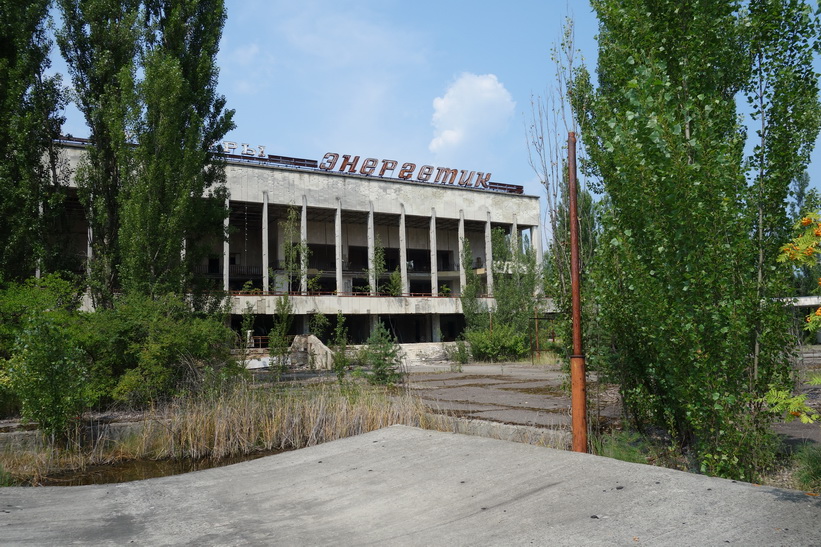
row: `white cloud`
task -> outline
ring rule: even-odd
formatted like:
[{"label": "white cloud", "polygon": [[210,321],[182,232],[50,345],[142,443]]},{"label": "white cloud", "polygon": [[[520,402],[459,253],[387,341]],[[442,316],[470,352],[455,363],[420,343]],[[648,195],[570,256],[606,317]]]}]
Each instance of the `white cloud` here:
[{"label": "white cloud", "polygon": [[259,60],[260,49],[258,43],[251,43],[240,46],[234,49],[232,56],[232,59],[237,63],[244,66],[252,65],[258,62]]},{"label": "white cloud", "polygon": [[515,104],[511,95],[494,74],[478,75],[464,72],[449,87],[443,97],[438,97],[433,100],[434,113],[432,119],[432,123],[435,129],[433,138],[429,144],[429,150],[440,158],[457,158],[470,149],[484,149],[495,136],[504,132],[515,111]]}]

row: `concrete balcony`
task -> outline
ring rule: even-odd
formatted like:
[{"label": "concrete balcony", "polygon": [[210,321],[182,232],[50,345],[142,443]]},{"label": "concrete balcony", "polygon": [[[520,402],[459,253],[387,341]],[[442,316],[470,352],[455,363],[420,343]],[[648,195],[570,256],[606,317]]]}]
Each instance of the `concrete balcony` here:
[{"label": "concrete balcony", "polygon": [[[396,296],[338,295],[290,295],[294,315],[321,313],[328,315],[335,315],[340,312],[346,315],[360,315],[385,314],[389,315],[440,314],[462,314],[461,300],[457,297],[419,296]],[[255,314],[272,315],[276,313],[276,303],[283,295],[235,294],[231,296],[232,314],[242,314],[249,305]]]}]

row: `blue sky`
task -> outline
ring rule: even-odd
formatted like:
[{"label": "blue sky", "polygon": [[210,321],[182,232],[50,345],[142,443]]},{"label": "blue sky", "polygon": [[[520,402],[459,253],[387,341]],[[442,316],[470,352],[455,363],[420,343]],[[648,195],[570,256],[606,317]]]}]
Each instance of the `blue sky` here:
[{"label": "blue sky", "polygon": [[[528,161],[526,132],[532,95],[543,95],[549,86],[554,86],[550,49],[559,40],[564,19],[569,15],[575,20],[576,45],[591,70],[595,67],[597,22],[587,2],[559,0],[493,2],[369,0],[227,0],[228,15],[219,56],[220,72],[219,88],[235,111],[236,128],[225,139],[266,148],[267,153],[317,159],[330,152],[493,173],[493,181],[524,185],[527,194],[544,194]],[[70,112],[65,131],[78,137],[89,134],[77,112]],[[818,187],[821,179],[820,167],[811,167],[811,185]],[[820,152],[816,150],[814,165],[821,166]]]}]

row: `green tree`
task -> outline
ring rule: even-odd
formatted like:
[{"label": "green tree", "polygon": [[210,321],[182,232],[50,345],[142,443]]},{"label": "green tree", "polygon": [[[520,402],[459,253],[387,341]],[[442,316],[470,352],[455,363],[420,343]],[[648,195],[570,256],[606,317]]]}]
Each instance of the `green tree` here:
[{"label": "green tree", "polygon": [[[761,303],[764,270],[772,280],[783,279],[769,250],[759,251],[768,234],[782,231],[784,190],[793,177],[773,181],[768,171],[748,189],[743,156],[745,132],[738,124],[735,97],[762,76],[753,70],[754,42],[755,17],[765,17],[751,8],[749,18],[738,1],[661,1],[663,2],[593,0],[592,4],[600,20],[598,86],[594,89],[586,69],[579,70],[573,83],[573,100],[591,162],[590,171],[602,180],[607,198],[597,260],[596,289],[601,321],[609,336],[601,349],[620,384],[626,409],[639,425],[652,424],[666,428],[677,441],[693,449],[704,470],[721,475],[750,478],[773,454],[765,436],[770,417],[757,403],[771,384],[783,385],[789,381],[789,361],[783,358],[786,335],[783,310]],[[770,157],[775,163],[792,161],[794,152],[774,150]],[[784,94],[782,106],[788,109],[804,104]],[[773,206],[763,211],[762,194],[775,196]],[[763,224],[766,237],[749,238]],[[786,10],[777,15],[782,19],[798,16]],[[804,9],[798,1],[788,6]]]},{"label": "green tree", "polygon": [[279,375],[284,371],[288,363],[288,358],[290,354],[291,338],[289,335],[291,327],[293,323],[293,305],[288,294],[285,294],[278,297],[276,304],[273,325],[269,333],[269,348],[271,357],[276,360],[275,369]]},{"label": "green tree", "polygon": [[189,280],[194,264],[200,262],[215,238],[224,239],[223,222],[227,215],[224,163],[211,147],[235,126],[232,121],[233,110],[225,110],[225,98],[216,92],[218,70],[216,58],[226,13],[222,0],[189,0],[182,2],[151,0],[145,3],[147,38],[140,58],[144,76],[137,88],[142,111],[136,130],[136,175],[125,183],[122,187],[120,240],[122,251],[121,275],[124,288],[154,296],[168,292],[182,292],[190,288]]},{"label": "green tree", "polygon": [[45,32],[50,1],[42,0],[21,3],[10,0],[1,0],[0,5],[0,27],[3,37],[0,48],[0,139],[0,274],[7,280],[22,280],[33,275],[38,268],[52,271],[61,265],[51,260],[56,255],[57,237],[64,232],[59,226],[65,179],[65,175],[54,140],[59,137],[63,119],[58,113],[65,104],[65,95],[59,76],[46,76],[45,71],[50,66],[49,55],[51,43]]},{"label": "green tree", "polygon": [[[537,289],[541,284],[541,271],[535,260],[535,250],[529,247],[525,249],[522,242],[500,229],[494,229],[491,234],[493,261],[489,266],[493,274],[494,286],[494,298],[489,300],[482,297],[484,290],[481,279],[473,270],[466,270],[466,283],[462,290],[461,301],[466,324],[465,338],[471,343],[471,350],[474,358],[481,360],[519,359],[527,353],[527,337],[530,327],[530,320],[538,304]],[[463,264],[471,264],[473,260],[470,244],[466,240],[463,244]]]},{"label": "green tree", "polygon": [[144,39],[143,28],[145,24],[140,0],[58,0],[63,23],[57,34],[57,41],[72,78],[75,102],[84,116],[90,131],[91,146],[75,174],[79,197],[84,207],[92,235],[91,242],[93,257],[89,264],[89,283],[95,306],[112,308],[114,290],[119,286],[118,271],[121,256],[119,243],[121,192],[135,174],[136,169],[132,144],[140,113],[137,89],[137,56]]},{"label": "green tree", "polygon": [[293,291],[302,290],[303,281],[307,286],[307,268],[310,256],[310,250],[306,242],[301,239],[299,227],[299,210],[294,206],[289,206],[285,220],[279,222],[279,227],[282,233],[283,247],[283,268],[287,294]]},{"label": "green tree", "polygon": [[400,349],[392,335],[382,323],[378,322],[376,327],[367,340],[361,352],[360,358],[363,363],[370,370],[364,374],[369,383],[379,385],[392,385],[398,383],[403,379],[402,364]]},{"label": "green tree", "polygon": [[765,362],[783,359],[784,348],[789,346],[788,328],[791,318],[776,298],[787,294],[790,281],[790,270],[772,267],[782,243],[790,234],[790,222],[786,208],[791,184],[798,182],[805,173],[821,122],[821,106],[818,99],[818,76],[813,67],[814,50],[821,28],[810,6],[802,0],[756,0],[749,3],[749,14],[746,19],[752,70],[745,92],[752,111],[756,140],[752,155],[748,160],[749,176],[752,181],[748,201],[758,255],[756,267],[758,307],[755,319],[755,341],[753,353],[753,381],[758,382],[760,369],[772,370]]},{"label": "green tree", "polygon": [[[380,236],[377,234],[375,237],[373,253],[373,260],[372,267],[365,270],[369,282],[368,291],[373,295],[380,295],[381,278],[387,270],[385,255],[385,250],[382,244]],[[401,278],[400,283],[401,286]]]},{"label": "green tree", "polygon": [[337,315],[331,343],[333,344],[333,369],[340,383],[344,380],[346,370],[350,365],[350,360],[347,354],[348,338],[348,330],[345,324],[345,319],[340,310]]}]

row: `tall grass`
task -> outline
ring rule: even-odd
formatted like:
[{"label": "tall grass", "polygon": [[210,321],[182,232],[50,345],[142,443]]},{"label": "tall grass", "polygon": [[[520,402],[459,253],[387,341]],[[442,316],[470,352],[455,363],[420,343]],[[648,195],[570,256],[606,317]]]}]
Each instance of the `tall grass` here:
[{"label": "tall grass", "polygon": [[17,483],[38,485],[47,477],[64,471],[81,470],[88,466],[140,459],[225,459],[265,451],[297,449],[364,433],[392,425],[399,424],[433,430],[468,434],[563,449],[568,445],[568,431],[510,426],[433,413],[414,395],[388,387],[352,383],[332,383],[260,386],[241,381],[232,387],[185,394],[163,406],[150,410],[135,424],[130,434],[114,441],[101,436],[69,449],[62,449],[43,443],[34,443],[0,453],[0,467]]},{"label": "tall grass", "polygon": [[387,388],[345,384],[323,384],[269,387],[256,387],[246,382],[241,382],[229,389],[181,396],[166,405],[148,411],[134,433],[121,440],[111,442],[101,438],[82,447],[62,449],[42,443],[22,449],[6,450],[0,454],[0,467],[18,483],[39,484],[44,477],[61,471],[81,469],[87,466],[135,459],[200,458],[220,459],[263,451],[300,448],[359,434],[395,424],[419,426],[425,411],[419,400],[407,394],[390,392]]},{"label": "tall grass", "polygon": [[249,453],[260,450],[297,449],[367,432],[395,424],[418,426],[424,409],[418,400],[406,394],[390,394],[385,388],[331,384],[289,387],[278,389],[254,389],[245,383],[237,388],[215,395],[192,396],[181,398],[154,413],[141,434],[139,453],[156,458],[221,458]]}]

